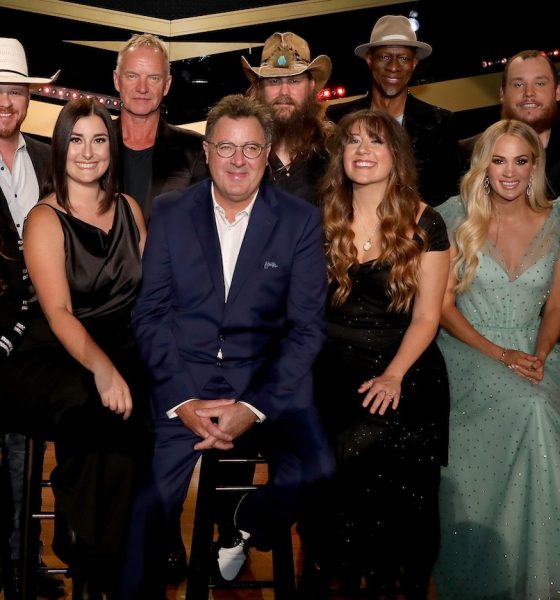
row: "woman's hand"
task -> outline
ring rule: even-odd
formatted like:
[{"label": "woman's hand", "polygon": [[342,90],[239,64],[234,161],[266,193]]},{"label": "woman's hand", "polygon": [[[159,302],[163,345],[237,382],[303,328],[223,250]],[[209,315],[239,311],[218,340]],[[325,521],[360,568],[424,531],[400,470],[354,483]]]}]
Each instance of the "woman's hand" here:
[{"label": "woman's hand", "polygon": [[392,375],[384,374],[366,381],[362,384],[358,390],[359,393],[367,392],[362,404],[363,408],[370,406],[369,412],[374,415],[378,410],[380,415],[383,415],[388,407],[392,407],[394,411],[399,405],[401,386],[401,379]]},{"label": "woman's hand", "polygon": [[109,365],[105,365],[94,372],[94,380],[103,405],[118,414],[122,414],[124,420],[128,419],[131,413],[133,404],[132,399],[128,385],[114,366],[110,363]]},{"label": "woman's hand", "polygon": [[531,355],[521,351],[512,349],[506,349],[501,361],[519,376],[537,385],[544,378],[544,361],[536,355]]}]

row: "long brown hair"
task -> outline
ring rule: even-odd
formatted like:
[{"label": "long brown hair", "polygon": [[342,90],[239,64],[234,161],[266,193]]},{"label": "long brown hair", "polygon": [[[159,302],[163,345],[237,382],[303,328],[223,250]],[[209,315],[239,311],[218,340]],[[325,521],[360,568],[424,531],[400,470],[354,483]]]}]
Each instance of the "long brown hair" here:
[{"label": "long brown hair", "polygon": [[[307,161],[313,154],[326,155],[326,148],[333,133],[334,127],[333,123],[324,119],[324,110],[315,97],[315,93],[313,92],[305,100],[299,110],[295,111],[290,122],[284,123],[275,119],[274,134],[272,141],[273,148],[280,142],[285,142],[290,152],[292,162]],[[244,95],[250,98],[254,98],[266,104],[262,87],[264,81],[260,79],[253,82]]]},{"label": "long brown hair", "polygon": [[114,125],[107,109],[94,98],[80,98],[68,102],[61,111],[56,121],[53,133],[51,149],[51,170],[50,175],[43,188],[42,196],[54,192],[56,196],[57,203],[68,212],[72,212],[68,195],[67,160],[68,149],[74,126],[79,119],[91,116],[99,116],[105,124],[108,132],[110,159],[108,168],[100,179],[100,185],[106,194],[99,207],[99,214],[107,212],[112,206],[118,191],[118,144]]},{"label": "long brown hair", "polygon": [[[330,161],[321,188],[321,196],[323,200],[324,224],[327,246],[326,250],[329,281],[339,283],[332,299],[333,305],[340,305],[348,298],[352,285],[348,270],[358,264],[357,251],[354,245],[354,234],[351,227],[354,218],[353,201],[353,184],[344,171],[343,154],[352,126],[356,123],[362,124],[369,136],[382,138],[390,150],[393,163],[385,195],[377,210],[380,223],[381,251],[376,263],[390,263],[391,267],[387,283],[387,292],[391,301],[388,309],[398,312],[409,311],[419,287],[419,274],[421,254],[427,247],[427,233],[415,223],[422,199],[418,194],[415,162],[410,141],[404,129],[389,115],[382,111],[363,110],[346,115],[340,122],[334,139]],[[410,232],[417,235],[420,241],[410,238]]]}]

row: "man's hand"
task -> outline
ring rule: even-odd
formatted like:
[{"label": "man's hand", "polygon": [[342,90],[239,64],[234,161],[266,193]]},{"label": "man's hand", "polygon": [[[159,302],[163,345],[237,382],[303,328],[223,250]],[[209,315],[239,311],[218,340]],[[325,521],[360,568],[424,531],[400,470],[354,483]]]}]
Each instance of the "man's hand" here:
[{"label": "man's hand", "polygon": [[204,439],[193,447],[197,450],[212,448],[227,450],[233,448],[233,436],[229,433],[222,430],[219,425],[211,420],[211,415],[207,416],[197,414],[202,407],[212,410],[217,410],[221,407],[234,406],[235,400],[231,399],[219,399],[215,400],[192,400],[180,406],[176,411],[183,424],[197,435]]},{"label": "man's hand", "polygon": [[[196,415],[202,419],[218,419],[217,427],[221,433],[229,435],[229,439],[233,440],[237,438],[250,428],[257,420],[257,415],[251,411],[248,407],[239,402],[234,404],[221,405],[213,404],[211,407],[207,402],[201,407],[199,404],[196,410]],[[227,448],[222,448],[216,444],[212,445],[208,445],[210,442],[209,437],[198,443],[193,447],[197,450],[203,450],[212,447],[222,449],[228,449],[234,445],[232,444]]]}]

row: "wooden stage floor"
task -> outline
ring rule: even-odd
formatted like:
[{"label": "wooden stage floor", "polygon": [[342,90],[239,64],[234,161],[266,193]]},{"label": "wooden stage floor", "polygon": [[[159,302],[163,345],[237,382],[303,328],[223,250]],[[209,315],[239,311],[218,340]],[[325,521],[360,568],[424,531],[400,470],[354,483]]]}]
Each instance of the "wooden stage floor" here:
[{"label": "wooden stage floor", "polygon": [[[253,580],[272,579],[272,569],[270,553],[264,553],[251,549],[248,561],[244,568],[241,579]],[[274,600],[274,592],[270,589],[241,589],[237,590],[225,589],[211,591],[209,598],[213,600]],[[191,486],[184,507],[182,518],[182,527],[183,539],[188,552],[190,546],[198,480],[198,466],[193,476]],[[52,530],[52,521],[42,520],[42,539],[44,546],[44,554],[43,559],[48,566],[63,566],[51,550]],[[167,592],[167,600],[184,600],[187,581],[178,586],[169,586]],[[299,538],[294,529],[292,533],[296,574],[299,574],[302,558]],[[45,474],[49,474],[54,465],[54,460],[52,444],[48,444],[45,459]],[[53,510],[52,492],[46,488],[43,492],[43,510]],[[61,576],[65,584],[65,594],[59,600],[71,600],[71,580]],[[262,466],[257,466],[256,480],[261,481],[267,476]],[[436,592],[431,590],[428,600],[437,600]],[[335,595],[336,600],[345,600],[345,596]],[[352,600],[359,600],[360,596],[352,596]],[[0,592],[0,600],[4,600],[4,596]]]}]

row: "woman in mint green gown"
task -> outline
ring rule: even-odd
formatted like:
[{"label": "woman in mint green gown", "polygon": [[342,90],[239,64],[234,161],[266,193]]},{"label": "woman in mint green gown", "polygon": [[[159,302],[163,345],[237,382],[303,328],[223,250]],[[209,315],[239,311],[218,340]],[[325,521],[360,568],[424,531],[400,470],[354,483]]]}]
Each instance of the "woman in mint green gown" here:
[{"label": "woman in mint green gown", "polygon": [[442,473],[440,496],[442,543],[435,573],[439,600],[544,600],[560,598],[560,349],[556,343],[560,335],[560,199],[552,202],[545,198],[544,150],[534,129],[518,121],[503,120],[486,129],[475,147],[471,167],[461,182],[461,196],[451,198],[438,209],[447,225],[452,244],[452,268],[442,314],[442,330],[437,340],[448,367],[451,397],[449,465]]}]

